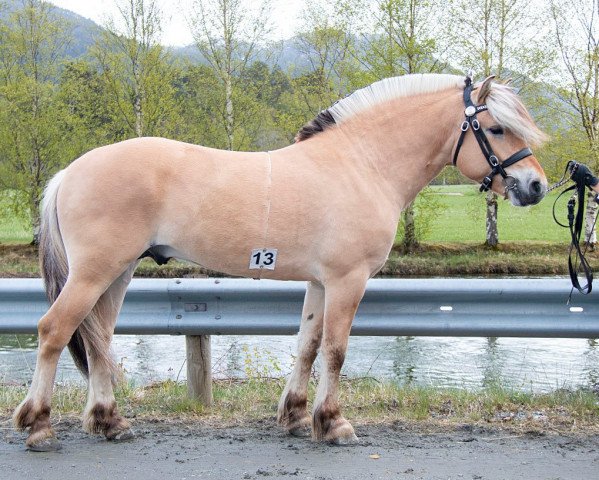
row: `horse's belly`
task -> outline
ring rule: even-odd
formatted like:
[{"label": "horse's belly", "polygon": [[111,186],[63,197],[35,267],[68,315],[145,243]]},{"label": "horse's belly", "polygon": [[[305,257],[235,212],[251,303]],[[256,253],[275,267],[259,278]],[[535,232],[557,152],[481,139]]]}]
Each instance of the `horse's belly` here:
[{"label": "horse's belly", "polygon": [[[155,242],[169,247],[168,256],[190,261],[209,269],[231,275],[253,278],[265,278],[307,280],[314,280],[313,255],[309,250],[311,233],[305,230],[302,240],[298,240],[298,236],[293,226],[294,220],[290,219],[286,231],[270,231],[264,202],[252,201],[251,196],[243,202],[226,202],[221,205],[214,203],[207,208],[201,208],[192,216],[178,214],[173,212],[165,218]],[[189,213],[182,209],[181,214]]]},{"label": "horse's belly", "polygon": [[192,262],[208,269],[230,275],[251,278],[265,278],[287,280],[315,280],[312,267],[308,257],[290,248],[247,247],[239,248],[223,245],[205,246],[200,250],[169,246],[163,247],[161,251],[162,255]]}]

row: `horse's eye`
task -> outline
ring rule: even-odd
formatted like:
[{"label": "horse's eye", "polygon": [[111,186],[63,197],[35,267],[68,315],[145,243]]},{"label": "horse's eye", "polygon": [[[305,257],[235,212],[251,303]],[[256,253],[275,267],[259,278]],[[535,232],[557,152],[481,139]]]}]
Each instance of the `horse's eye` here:
[{"label": "horse's eye", "polygon": [[500,126],[497,125],[490,127],[489,130],[493,135],[503,135],[504,133],[504,129]]}]

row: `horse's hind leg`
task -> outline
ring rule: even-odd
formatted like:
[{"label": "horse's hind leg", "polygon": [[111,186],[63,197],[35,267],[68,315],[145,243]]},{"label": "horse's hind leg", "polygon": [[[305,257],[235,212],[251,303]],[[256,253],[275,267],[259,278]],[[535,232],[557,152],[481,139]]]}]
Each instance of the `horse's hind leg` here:
[{"label": "horse's hind leg", "polygon": [[97,280],[71,275],[67,280],[59,296],[39,322],[38,327],[39,343],[37,361],[31,386],[26,397],[14,412],[13,419],[15,426],[20,429],[29,429],[29,435],[25,444],[32,450],[54,450],[60,447],[56,439],[50,423],[50,409],[53,386],[55,378],[57,363],[61,353],[81,323],[89,313],[106,288],[107,284]]},{"label": "horse's hind leg", "polygon": [[322,370],[314,405],[313,414],[312,433],[315,440],[324,440],[339,444],[356,443],[357,439],[352,426],[341,414],[338,399],[338,390],[340,370],[344,362],[351,326],[355,313],[364,293],[367,276],[356,274],[335,281],[325,286],[325,308],[321,348]]},{"label": "horse's hind leg", "polygon": [[322,339],[322,326],[324,311],[324,288],[310,281],[307,286],[298,338],[298,353],[295,365],[280,399],[278,410],[278,422],[289,431],[292,435],[305,436],[309,435],[309,428],[311,424],[311,418],[307,409],[307,389],[312,366],[317,354]]},{"label": "horse's hind leg", "polygon": [[125,296],[126,291],[138,262],[136,261],[117,279],[110,286],[102,295],[94,308],[98,322],[97,333],[101,338],[93,346],[86,343],[86,347],[89,375],[88,400],[83,416],[83,427],[89,433],[101,433],[111,440],[125,440],[133,437],[129,422],[118,413],[113,390],[113,383],[119,375],[110,354],[110,346],[117,318]]}]

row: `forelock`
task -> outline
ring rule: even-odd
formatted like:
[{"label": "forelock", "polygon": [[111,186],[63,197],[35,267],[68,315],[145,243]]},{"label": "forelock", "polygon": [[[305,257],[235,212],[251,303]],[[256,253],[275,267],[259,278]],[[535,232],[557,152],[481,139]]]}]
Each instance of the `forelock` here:
[{"label": "forelock", "polygon": [[506,85],[494,82],[491,87],[490,92],[486,100],[489,112],[498,124],[512,132],[515,135],[525,141],[526,144],[533,146],[538,146],[548,139],[547,135],[539,129],[532,118],[524,105],[518,96],[512,88]]}]

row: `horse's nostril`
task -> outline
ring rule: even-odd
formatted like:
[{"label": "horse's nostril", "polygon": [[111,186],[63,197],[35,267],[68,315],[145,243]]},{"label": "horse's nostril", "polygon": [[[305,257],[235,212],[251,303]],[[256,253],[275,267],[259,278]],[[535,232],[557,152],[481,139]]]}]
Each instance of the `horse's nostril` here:
[{"label": "horse's nostril", "polygon": [[537,181],[533,181],[530,186],[531,190],[531,192],[535,194],[539,194],[542,193],[543,189],[541,182]]}]

